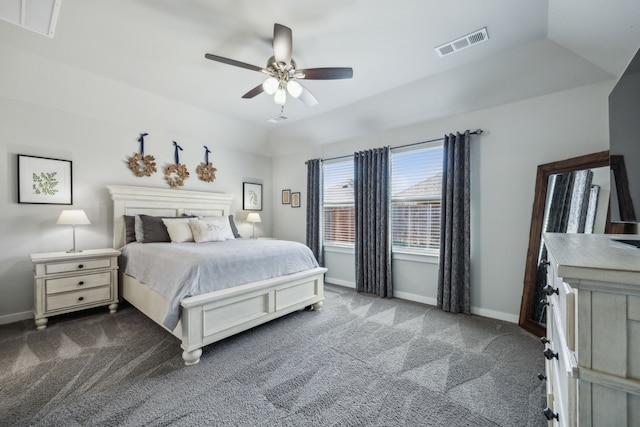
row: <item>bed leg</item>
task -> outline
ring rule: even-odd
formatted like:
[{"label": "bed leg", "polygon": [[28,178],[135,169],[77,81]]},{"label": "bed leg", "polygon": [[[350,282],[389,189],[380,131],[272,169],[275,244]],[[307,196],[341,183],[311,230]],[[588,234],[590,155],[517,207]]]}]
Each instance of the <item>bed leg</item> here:
[{"label": "bed leg", "polygon": [[319,302],[315,303],[311,306],[312,310],[316,311],[320,311],[321,310],[323,305],[323,301],[317,301]]},{"label": "bed leg", "polygon": [[199,348],[191,351],[183,351],[182,356],[186,366],[197,364],[200,360],[201,355],[203,350]]}]

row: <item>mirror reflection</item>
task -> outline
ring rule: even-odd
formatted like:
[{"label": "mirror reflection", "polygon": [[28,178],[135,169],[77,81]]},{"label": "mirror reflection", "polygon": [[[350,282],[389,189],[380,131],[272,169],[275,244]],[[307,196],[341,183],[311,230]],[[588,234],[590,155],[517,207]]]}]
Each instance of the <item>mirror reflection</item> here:
[{"label": "mirror reflection", "polygon": [[[601,167],[549,175],[542,228],[542,232],[571,233],[604,233],[609,199],[609,167]],[[542,324],[546,324],[546,311],[540,302],[545,296],[543,289],[547,283],[547,251],[542,239],[537,259],[537,268],[535,284],[535,295],[533,300],[532,317],[535,322]]]}]

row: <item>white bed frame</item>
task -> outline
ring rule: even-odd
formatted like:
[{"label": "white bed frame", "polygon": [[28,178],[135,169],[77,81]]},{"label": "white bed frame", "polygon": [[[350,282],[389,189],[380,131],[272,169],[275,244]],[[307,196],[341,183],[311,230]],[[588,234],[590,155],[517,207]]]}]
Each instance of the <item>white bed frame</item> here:
[{"label": "white bed frame", "polygon": [[[309,270],[182,299],[180,321],[172,333],[182,341],[183,357],[186,365],[192,365],[199,362],[202,352],[202,347],[300,309],[308,307],[318,310],[322,308],[325,268],[315,268]],[[208,216],[229,216],[233,196],[228,194],[114,185],[107,185],[113,201],[114,248],[121,248],[125,243],[125,230],[124,215],[146,214],[151,215],[178,216],[185,214]],[[164,297],[127,275],[120,273],[120,295],[138,309],[161,326],[168,302]]]}]

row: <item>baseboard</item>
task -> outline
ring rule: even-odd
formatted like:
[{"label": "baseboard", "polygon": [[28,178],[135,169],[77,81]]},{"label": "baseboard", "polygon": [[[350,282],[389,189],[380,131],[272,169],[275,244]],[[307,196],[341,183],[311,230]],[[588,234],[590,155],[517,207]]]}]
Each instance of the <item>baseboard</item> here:
[{"label": "baseboard", "polygon": [[434,298],[427,297],[411,293],[394,291],[393,295],[397,298],[401,299],[420,303],[433,306],[437,306],[437,300]]},{"label": "baseboard", "polygon": [[337,285],[353,289],[357,288],[356,287],[354,282],[347,281],[345,280],[327,277],[325,277],[324,282],[325,280],[325,283]]},{"label": "baseboard", "polygon": [[486,309],[475,307],[471,307],[471,313],[475,315],[501,320],[517,324],[519,321],[519,316],[493,310]]},{"label": "baseboard", "polygon": [[0,325],[2,325],[21,321],[31,319],[33,318],[33,312],[29,311],[24,312],[16,313],[13,314],[0,316]]}]

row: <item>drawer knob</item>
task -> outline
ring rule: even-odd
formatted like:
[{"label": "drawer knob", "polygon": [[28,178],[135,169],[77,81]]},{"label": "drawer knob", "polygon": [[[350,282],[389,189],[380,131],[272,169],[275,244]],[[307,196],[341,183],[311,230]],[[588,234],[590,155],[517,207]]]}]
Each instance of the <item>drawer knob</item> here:
[{"label": "drawer knob", "polygon": [[543,288],[543,290],[546,294],[546,295],[550,296],[554,293],[559,295],[559,290],[558,288],[554,288],[549,284]]},{"label": "drawer knob", "polygon": [[540,265],[544,267],[546,267],[550,265],[551,264],[550,261],[546,260],[542,260],[544,261],[541,261]]},{"label": "drawer knob", "polygon": [[543,351],[544,356],[547,360],[551,360],[554,358],[558,359],[558,353],[553,352],[553,350],[549,348],[547,348],[547,349]]},{"label": "drawer knob", "polygon": [[551,342],[548,338],[543,336],[543,337],[540,338],[540,340],[543,344],[544,345],[545,345]]},{"label": "drawer knob", "polygon": [[540,300],[539,303],[544,306],[548,306],[549,304],[549,303],[546,298],[544,298]]},{"label": "drawer knob", "polygon": [[540,381],[546,380],[547,378],[543,373],[539,373],[537,376]]},{"label": "drawer knob", "polygon": [[83,298],[82,296],[78,298],[78,301],[83,301],[84,300],[84,296]]},{"label": "drawer knob", "polygon": [[80,286],[84,285],[85,282],[83,281],[81,281],[77,284]]},{"label": "drawer knob", "polygon": [[547,407],[543,411],[543,413],[547,420],[550,421],[554,419],[554,418],[559,421],[559,416],[558,414],[553,412],[553,410]]},{"label": "drawer knob", "polygon": [[84,268],[84,266],[85,265],[81,264],[79,265],[78,266],[79,270],[80,269]]}]

